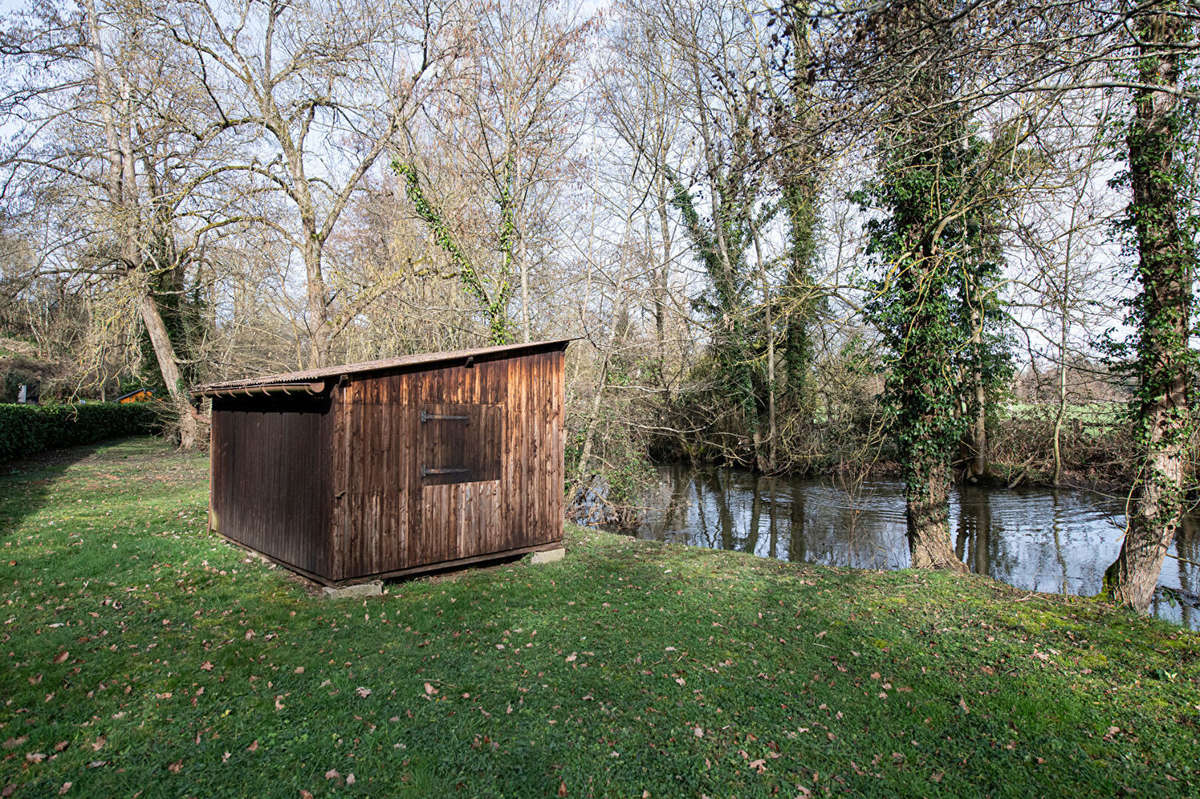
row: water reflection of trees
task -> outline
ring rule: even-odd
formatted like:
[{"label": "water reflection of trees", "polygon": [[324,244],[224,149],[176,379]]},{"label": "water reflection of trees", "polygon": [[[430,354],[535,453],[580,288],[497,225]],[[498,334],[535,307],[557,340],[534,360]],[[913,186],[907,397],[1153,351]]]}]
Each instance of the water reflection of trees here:
[{"label": "water reflection of trees", "polygon": [[[733,549],[769,557],[865,568],[887,568],[907,565],[901,485],[883,482],[867,484],[854,496],[824,482],[760,476],[723,469],[694,471],[684,468],[663,472],[662,508],[651,516],[639,535],[714,548]],[[1116,555],[1123,518],[1100,498],[1076,492],[986,490],[967,486],[954,496],[952,515],[956,552],[973,570],[1027,589],[1080,593],[1097,592],[1104,566]],[[1171,552],[1183,560],[1169,560],[1161,582],[1194,595],[1200,588],[1200,537],[1195,517],[1187,519]],[[1200,612],[1159,597],[1159,614],[1191,626]]]}]

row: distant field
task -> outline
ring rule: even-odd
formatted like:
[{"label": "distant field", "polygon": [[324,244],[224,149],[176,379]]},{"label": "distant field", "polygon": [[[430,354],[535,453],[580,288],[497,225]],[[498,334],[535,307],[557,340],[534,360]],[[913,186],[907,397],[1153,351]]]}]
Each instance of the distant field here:
[{"label": "distant field", "polygon": [[[1093,402],[1095,403],[1069,404],[1064,408],[1066,421],[1077,421],[1091,425],[1104,425],[1116,423],[1120,418],[1126,407],[1123,403],[1115,402]],[[1057,412],[1057,407],[1054,403],[1042,404],[1012,402],[1005,405],[1004,411],[1007,415],[1015,417],[1030,417],[1053,418]]]},{"label": "distant field", "polygon": [[912,572],[875,573],[782,563],[740,554],[691,549],[568,528],[568,558],[552,565],[515,564],[392,585],[382,598],[331,601],[314,598],[299,581],[210,536],[205,529],[206,459],[174,453],[156,440],[131,440],[109,446],[67,451],[0,472],[0,582],[4,667],[0,673],[0,791],[5,797],[612,796],[630,797],[917,796],[1195,796],[1200,794],[1200,635],[1114,611],[1092,600],[1028,594],[983,578]]}]

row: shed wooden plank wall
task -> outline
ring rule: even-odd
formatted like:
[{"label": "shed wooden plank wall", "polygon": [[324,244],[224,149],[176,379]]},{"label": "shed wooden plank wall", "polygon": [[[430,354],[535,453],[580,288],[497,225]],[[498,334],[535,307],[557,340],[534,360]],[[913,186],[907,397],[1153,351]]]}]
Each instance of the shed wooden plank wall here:
[{"label": "shed wooden plank wall", "polygon": [[[341,580],[380,574],[428,564],[559,541],[562,536],[563,423],[563,352],[559,350],[397,375],[352,377],[335,400],[334,508],[330,579]],[[454,484],[422,477],[421,466],[428,456],[420,413],[440,405],[501,406],[499,479]]]},{"label": "shed wooden plank wall", "polygon": [[328,398],[280,399],[214,400],[211,450],[212,472],[210,525],[222,535],[307,572],[323,575],[328,567],[328,530],[331,517],[330,456],[332,417]]}]

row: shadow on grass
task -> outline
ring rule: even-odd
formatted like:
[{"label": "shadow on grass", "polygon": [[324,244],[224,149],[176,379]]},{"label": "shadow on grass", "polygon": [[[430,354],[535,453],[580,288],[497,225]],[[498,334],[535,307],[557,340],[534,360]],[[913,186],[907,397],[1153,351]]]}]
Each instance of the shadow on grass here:
[{"label": "shadow on grass", "polygon": [[73,465],[93,457],[106,442],[44,452],[26,459],[0,464],[0,539],[6,538],[23,523],[26,518],[34,514],[47,505],[53,495],[56,484]]}]

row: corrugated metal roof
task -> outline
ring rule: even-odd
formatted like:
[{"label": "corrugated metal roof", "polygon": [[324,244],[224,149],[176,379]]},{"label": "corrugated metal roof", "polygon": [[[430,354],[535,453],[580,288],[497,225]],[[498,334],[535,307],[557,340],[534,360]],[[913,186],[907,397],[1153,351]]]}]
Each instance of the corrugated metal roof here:
[{"label": "corrugated metal roof", "polygon": [[487,360],[505,358],[565,348],[574,338],[568,338],[446,352],[424,353],[371,361],[325,367],[300,371],[212,383],[196,386],[192,394],[203,395],[224,390],[278,384],[304,383],[347,375],[386,371],[400,368],[429,367],[466,359]]}]

